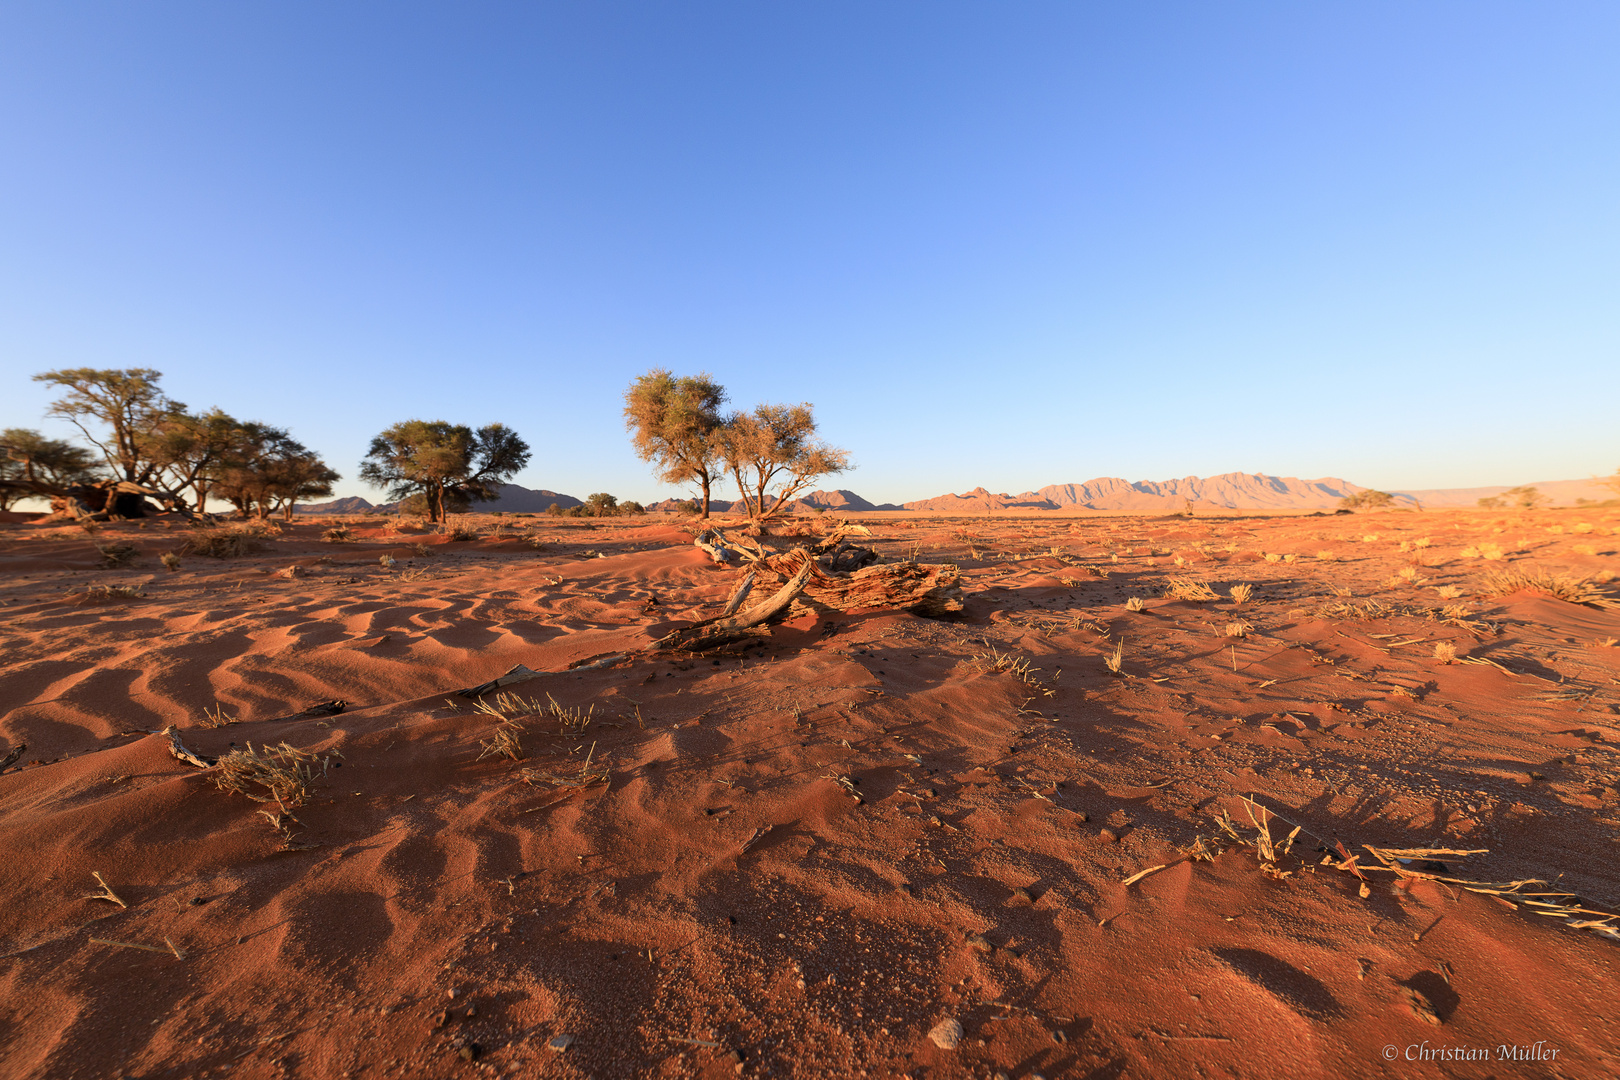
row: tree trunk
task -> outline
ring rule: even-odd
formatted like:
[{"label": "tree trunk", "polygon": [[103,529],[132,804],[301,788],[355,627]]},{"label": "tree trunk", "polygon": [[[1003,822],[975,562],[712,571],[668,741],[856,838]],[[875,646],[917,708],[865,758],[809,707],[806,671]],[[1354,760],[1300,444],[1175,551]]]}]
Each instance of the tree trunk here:
[{"label": "tree trunk", "polygon": [[710,517],[711,497],[711,479],[706,470],[701,476],[702,498],[702,504],[701,519],[706,520]]}]

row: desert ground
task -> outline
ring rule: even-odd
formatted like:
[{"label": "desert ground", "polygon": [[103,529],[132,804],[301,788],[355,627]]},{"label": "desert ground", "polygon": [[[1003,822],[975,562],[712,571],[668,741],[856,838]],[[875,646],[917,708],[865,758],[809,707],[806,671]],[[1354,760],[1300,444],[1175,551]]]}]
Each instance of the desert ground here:
[{"label": "desert ground", "polygon": [[[747,568],[719,564],[692,543],[700,522],[658,515],[614,520],[466,515],[458,535],[382,516],[276,525],[234,558],[181,552],[193,530],[172,516],[101,527],[13,519],[0,527],[0,758],[26,745],[0,776],[0,1072],[9,1077],[1125,1077],[1611,1077],[1620,1074],[1620,676],[1620,509],[1215,516],[871,517],[852,539],[892,565],[950,563],[960,568],[961,610],[940,617],[799,603],[768,631],[710,652],[653,647],[666,633],[718,614]],[[769,552],[813,544],[835,526],[829,515],[781,522],[757,540]],[[543,674],[477,696],[456,695],[519,665]]]}]

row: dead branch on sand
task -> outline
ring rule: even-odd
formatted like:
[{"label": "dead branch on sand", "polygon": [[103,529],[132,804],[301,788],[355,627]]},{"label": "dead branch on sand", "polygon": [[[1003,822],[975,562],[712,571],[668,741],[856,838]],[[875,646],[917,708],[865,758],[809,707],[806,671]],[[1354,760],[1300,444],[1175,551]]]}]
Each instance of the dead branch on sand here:
[{"label": "dead branch on sand", "polygon": [[209,768],[216,764],[215,760],[201,756],[184,746],[174,725],[170,725],[160,733],[168,738],[170,751],[173,757],[182,762],[200,768]]},{"label": "dead branch on sand", "polygon": [[97,899],[112,902],[123,908],[127,909],[129,905],[121,898],[105,880],[100,872],[91,872],[93,876],[102,889],[100,893],[88,894],[83,898],[88,899]]}]

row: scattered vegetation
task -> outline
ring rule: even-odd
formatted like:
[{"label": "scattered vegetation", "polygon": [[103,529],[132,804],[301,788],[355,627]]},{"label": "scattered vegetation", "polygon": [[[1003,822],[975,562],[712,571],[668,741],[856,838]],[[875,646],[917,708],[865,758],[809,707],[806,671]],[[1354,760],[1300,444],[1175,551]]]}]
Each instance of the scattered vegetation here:
[{"label": "scattered vegetation", "polygon": [[497,726],[489,739],[481,742],[482,750],[477,760],[492,756],[504,757],[514,761],[523,760],[526,756],[522,741],[523,729],[521,725],[511,719],[505,719]]},{"label": "scattered vegetation", "polygon": [[1221,599],[1208,583],[1190,578],[1169,578],[1163,595],[1166,599],[1187,601],[1198,603],[1211,602]]},{"label": "scattered vegetation", "polygon": [[[251,743],[220,758],[210,776],[220,790],[241,794],[257,802],[275,802],[284,814],[308,803],[315,782],[325,777],[338,754],[316,755],[283,742],[275,746],[262,745],[257,751]],[[280,822],[272,817],[272,823],[280,827]]]},{"label": "scattered vegetation", "polygon": [[351,529],[345,524],[326,529],[323,534],[323,541],[330,543],[341,543],[352,542],[355,538]]},{"label": "scattered vegetation", "polygon": [[1532,568],[1513,568],[1489,572],[1481,579],[1481,593],[1487,596],[1502,596],[1521,591],[1539,592],[1571,602],[1599,608],[1614,608],[1620,605],[1608,599],[1589,578]]}]

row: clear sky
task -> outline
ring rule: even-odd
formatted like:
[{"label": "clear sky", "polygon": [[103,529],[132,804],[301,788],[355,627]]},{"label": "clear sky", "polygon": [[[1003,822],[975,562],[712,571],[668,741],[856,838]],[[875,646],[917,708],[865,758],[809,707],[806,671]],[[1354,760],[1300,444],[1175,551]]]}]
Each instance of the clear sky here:
[{"label": "clear sky", "polygon": [[835,483],[882,502],[983,486],[1009,492],[1115,474],[1133,480],[1245,471],[1346,479],[1388,489],[1578,478],[1620,467],[1620,4],[1588,3],[814,3],[76,3],[0,4],[0,426],[41,426],[47,397],[27,376],[56,366],[157,367],[178,400],[287,426],[346,476],[339,493],[379,496],[353,478],[371,435],[408,416],[513,425],[535,448],[524,485],[648,500],[668,493],[631,454],[620,416],[624,387],[649,367],[715,374],[739,404],[806,401],[859,467]]}]

